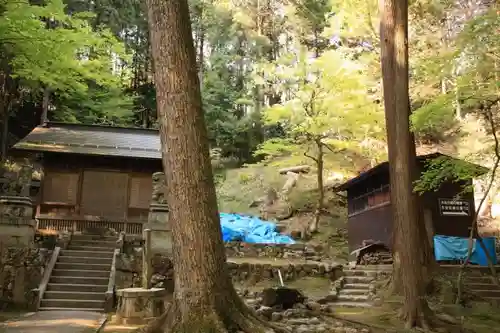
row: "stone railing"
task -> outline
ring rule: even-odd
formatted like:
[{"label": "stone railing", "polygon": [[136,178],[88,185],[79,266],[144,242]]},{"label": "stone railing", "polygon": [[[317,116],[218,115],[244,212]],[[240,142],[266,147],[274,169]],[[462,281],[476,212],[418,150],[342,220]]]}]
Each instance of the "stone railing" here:
[{"label": "stone railing", "polygon": [[247,258],[262,257],[267,258],[300,259],[312,261],[321,261],[327,257],[320,246],[316,247],[299,243],[293,244],[259,244],[239,242],[225,242],[226,254],[229,258],[234,257],[243,257]]},{"label": "stone railing", "polygon": [[46,249],[30,248],[0,248],[0,307],[2,310],[6,307],[12,308],[31,309],[35,308],[38,300],[38,289],[44,275],[44,271],[51,256]]}]

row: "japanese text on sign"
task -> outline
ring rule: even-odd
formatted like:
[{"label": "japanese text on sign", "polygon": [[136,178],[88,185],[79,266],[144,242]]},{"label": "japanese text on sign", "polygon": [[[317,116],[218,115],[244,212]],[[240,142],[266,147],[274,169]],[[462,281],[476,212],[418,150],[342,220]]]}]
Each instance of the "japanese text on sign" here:
[{"label": "japanese text on sign", "polygon": [[469,202],[464,200],[446,199],[439,199],[439,204],[440,214],[444,216],[470,216],[470,207]]}]

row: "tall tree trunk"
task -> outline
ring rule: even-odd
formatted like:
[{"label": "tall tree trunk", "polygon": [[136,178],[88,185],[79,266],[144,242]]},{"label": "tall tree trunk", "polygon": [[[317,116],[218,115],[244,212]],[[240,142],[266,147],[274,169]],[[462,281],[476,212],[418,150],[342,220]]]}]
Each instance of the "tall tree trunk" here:
[{"label": "tall tree trunk", "polygon": [[226,257],[222,238],[211,165],[209,157],[208,137],[203,115],[200,89],[187,0],[147,0],[155,73],[155,78],[164,166],[168,188],[167,199],[169,204],[173,238],[173,256],[175,288],[173,302],[166,314],[145,329],[150,332],[200,333],[205,332],[264,332],[266,324],[249,309],[237,295],[225,266]]},{"label": "tall tree trunk", "polygon": [[381,60],[383,79],[385,113],[389,153],[391,198],[394,226],[393,230],[394,252],[394,284],[401,289],[404,301],[402,315],[408,327],[420,326],[427,327],[428,304],[425,298],[426,288],[426,270],[428,249],[422,249],[422,244],[428,244],[419,212],[419,199],[413,191],[413,182],[418,176],[413,136],[410,130],[409,118],[410,114],[408,71],[408,0],[381,0]]}]

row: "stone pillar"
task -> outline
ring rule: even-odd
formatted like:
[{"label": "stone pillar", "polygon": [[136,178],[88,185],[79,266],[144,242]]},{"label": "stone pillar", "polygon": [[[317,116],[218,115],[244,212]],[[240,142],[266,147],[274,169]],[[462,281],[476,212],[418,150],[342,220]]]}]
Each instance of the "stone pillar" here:
[{"label": "stone pillar", "polygon": [[33,213],[33,204],[31,198],[18,196],[0,196],[0,243],[6,246],[19,247],[34,247],[34,240],[36,224],[32,217]]},{"label": "stone pillar", "polygon": [[165,177],[163,173],[159,172],[153,174],[153,190],[148,219],[148,223],[144,224],[143,230],[150,229],[151,231],[151,255],[159,254],[166,255],[171,255],[172,251],[172,240],[171,229],[168,217],[168,206],[166,201],[165,192],[166,188],[165,181]]},{"label": "stone pillar", "polygon": [[117,290],[118,302],[117,311],[116,313],[118,322],[125,325],[138,325],[145,324],[163,314],[165,307],[165,302],[167,294],[166,289],[158,288],[147,289],[141,288],[129,288]]}]

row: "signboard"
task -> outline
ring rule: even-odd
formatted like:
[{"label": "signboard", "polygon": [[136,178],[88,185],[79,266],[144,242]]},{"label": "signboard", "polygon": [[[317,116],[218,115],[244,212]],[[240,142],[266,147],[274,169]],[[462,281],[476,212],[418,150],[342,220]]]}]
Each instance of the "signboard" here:
[{"label": "signboard", "polygon": [[439,206],[440,214],[444,216],[470,216],[471,212],[470,211],[470,207],[469,202],[465,200],[451,199],[445,199],[439,198]]}]

